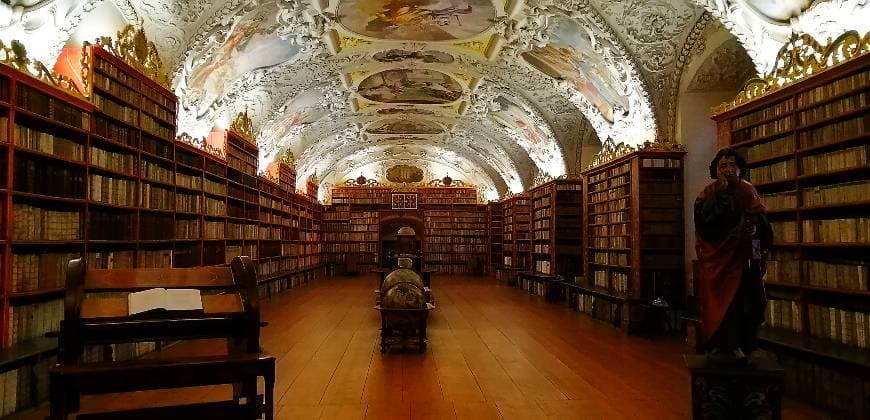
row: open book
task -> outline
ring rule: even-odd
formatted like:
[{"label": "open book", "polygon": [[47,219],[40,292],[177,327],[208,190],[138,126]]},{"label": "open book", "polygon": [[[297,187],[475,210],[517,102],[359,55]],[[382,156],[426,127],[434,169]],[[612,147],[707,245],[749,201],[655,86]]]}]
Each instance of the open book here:
[{"label": "open book", "polygon": [[132,315],[152,311],[190,311],[203,310],[201,295],[199,289],[174,289],[155,288],[147,290],[128,294],[128,315]]}]

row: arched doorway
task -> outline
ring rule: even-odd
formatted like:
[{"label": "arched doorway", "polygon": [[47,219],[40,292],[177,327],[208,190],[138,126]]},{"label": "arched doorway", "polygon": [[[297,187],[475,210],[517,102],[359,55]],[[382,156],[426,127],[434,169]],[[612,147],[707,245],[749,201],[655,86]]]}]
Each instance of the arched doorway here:
[{"label": "arched doorway", "polygon": [[414,229],[416,235],[413,240],[413,248],[419,258],[416,258],[414,262],[414,268],[418,270],[422,269],[422,247],[424,231],[424,224],[422,218],[417,215],[399,214],[397,215],[387,215],[380,220],[379,227],[379,251],[381,266],[387,268],[391,268],[395,266],[395,256],[399,243],[397,233],[401,227],[409,226]]}]

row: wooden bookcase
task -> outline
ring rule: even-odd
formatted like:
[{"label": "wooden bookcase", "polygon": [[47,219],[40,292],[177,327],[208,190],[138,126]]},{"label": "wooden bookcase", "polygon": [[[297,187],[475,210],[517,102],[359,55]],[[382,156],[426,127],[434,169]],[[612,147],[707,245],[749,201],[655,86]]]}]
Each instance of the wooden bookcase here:
[{"label": "wooden bookcase", "polygon": [[771,252],[765,284],[768,295],[767,321],[762,333],[762,346],[776,352],[787,369],[787,391],[803,400],[812,401],[844,417],[865,418],[870,414],[870,291],[868,287],[868,268],[870,264],[870,122],[868,90],[870,83],[870,55],[865,55],[827,69],[777,91],[714,116],[718,129],[720,144],[734,147],[746,156],[750,167],[749,177],[762,197],[774,227],[775,245]]},{"label": "wooden bookcase", "polygon": [[506,269],[514,271],[528,271],[531,267],[531,204],[528,194],[519,194],[502,201],[503,217],[503,264]]},{"label": "wooden bookcase", "polygon": [[500,202],[492,202],[487,204],[487,210],[489,218],[488,229],[489,227],[489,265],[492,272],[498,273],[498,269],[504,262],[503,256],[504,216],[502,205]]},{"label": "wooden bookcase", "polygon": [[532,198],[532,270],[541,274],[555,276],[562,276],[565,280],[573,282],[575,278],[583,274],[582,222],[583,192],[583,184],[581,180],[553,180],[528,191]]},{"label": "wooden bookcase", "polygon": [[[464,204],[464,200],[459,198],[460,203],[455,205],[448,209],[427,209],[423,210],[425,231],[423,238],[423,268],[445,274],[473,274],[482,272],[486,261],[488,251],[487,244],[487,223],[488,219],[485,206]],[[446,202],[439,202],[438,206],[445,206]]]},{"label": "wooden bookcase", "polygon": [[641,151],[630,153],[584,172],[586,197],[585,202],[585,275],[575,287],[577,308],[625,330],[636,331],[641,327],[654,299],[661,298],[672,308],[682,306],[684,283],[683,263],[684,259],[683,204],[683,152],[651,151]]},{"label": "wooden bookcase", "polygon": [[[320,275],[320,204],[293,193],[290,168],[285,168],[282,183],[258,176],[255,148],[232,132],[228,134],[228,161],[175,139],[175,95],[98,46],[88,46],[92,65],[88,72],[92,103],[0,64],[0,175],[2,267],[0,274],[2,317],[0,341],[13,354],[24,351],[40,355],[18,369],[2,374],[5,386],[17,389],[16,402],[3,407],[9,411],[35,404],[47,394],[47,367],[57,342],[44,334],[58,330],[62,317],[66,266],[69,259],[86,254],[90,268],[155,267],[184,267],[227,264],[234,255],[246,254],[256,258],[264,295]],[[128,358],[154,349],[151,343],[112,346],[113,358]],[[100,351],[85,355],[90,359],[100,359]],[[35,370],[28,363],[38,363]]]},{"label": "wooden bookcase", "polygon": [[417,189],[419,196],[419,204],[424,207],[443,206],[466,205],[477,205],[477,188],[471,187],[426,187]]}]

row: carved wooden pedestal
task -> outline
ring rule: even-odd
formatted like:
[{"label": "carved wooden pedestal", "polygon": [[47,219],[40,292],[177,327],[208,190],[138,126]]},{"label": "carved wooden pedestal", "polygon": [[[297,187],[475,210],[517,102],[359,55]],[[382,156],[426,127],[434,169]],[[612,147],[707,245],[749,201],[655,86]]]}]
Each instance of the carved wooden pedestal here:
[{"label": "carved wooden pedestal", "polygon": [[691,373],[693,419],[716,420],[761,419],[780,420],[784,370],[772,359],[754,359],[749,365],[743,366],[718,363],[702,355],[684,355],[685,361]]}]

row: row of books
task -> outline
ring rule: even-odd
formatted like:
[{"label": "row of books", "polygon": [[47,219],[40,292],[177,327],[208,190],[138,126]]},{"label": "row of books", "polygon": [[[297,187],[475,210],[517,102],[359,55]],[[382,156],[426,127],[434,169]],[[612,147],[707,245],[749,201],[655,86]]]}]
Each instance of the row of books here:
[{"label": "row of books", "polygon": [[870,145],[863,145],[818,155],[802,157],[801,162],[802,175],[809,175],[823,173],[840,170],[867,166],[868,162],[868,154],[870,154]]},{"label": "row of books", "polygon": [[520,277],[520,287],[531,294],[538,296],[545,296],[546,291],[546,287],[543,282],[535,281],[529,278],[525,277]]},{"label": "row of books", "polygon": [[870,381],[862,381],[851,373],[832,369],[820,364],[816,361],[793,357],[786,353],[777,354],[778,362],[782,365],[786,372],[784,379],[784,387],[786,395],[792,395],[797,399],[826,408],[835,418],[861,418],[855,403],[863,400],[866,396],[865,390],[870,388]]},{"label": "row of books", "polygon": [[207,177],[203,179],[203,191],[207,193],[216,195],[221,196],[227,196],[227,184],[214,181]]},{"label": "row of books", "polygon": [[758,111],[755,111],[732,120],[731,125],[731,129],[736,130],[767,119],[776,118],[791,113],[794,109],[794,102],[789,99],[780,102],[772,106],[766,107]]},{"label": "row of books", "polygon": [[737,131],[732,134],[732,140],[735,144],[759,138],[782,133],[793,128],[794,126],[792,117],[789,115],[782,118]]},{"label": "row of books", "polygon": [[864,349],[870,348],[870,314],[862,312],[810,304],[808,308],[808,316],[810,332],[812,336],[823,338]]},{"label": "row of books", "polygon": [[99,136],[112,141],[135,148],[140,148],[139,135],[137,131],[126,126],[121,125],[101,116],[97,115],[95,118],[95,123],[92,131]]},{"label": "row of books", "polygon": [[[114,205],[136,207],[136,182],[131,180],[111,177],[95,174],[89,175],[90,185],[90,200]],[[149,184],[143,184],[144,187]]]},{"label": "row of books", "polygon": [[798,225],[796,221],[771,221],[771,225],[775,242],[786,243],[794,243],[798,242]]},{"label": "row of books", "polygon": [[[471,263],[472,260],[471,256],[464,254],[459,254],[447,252],[443,252],[439,253],[426,253],[425,259],[427,263],[454,264],[466,265]],[[484,248],[479,251],[471,251],[482,256],[486,254],[486,249]]]},{"label": "row of books", "polygon": [[125,84],[133,89],[141,90],[140,82],[138,78],[123,71],[113,64],[97,56],[94,62],[94,68],[99,71]]},{"label": "row of books", "polygon": [[169,184],[173,184],[174,171],[163,166],[143,159],[140,163],[140,176],[144,179],[152,181],[161,182]]},{"label": "row of books", "polygon": [[77,167],[20,156],[15,159],[13,188],[17,191],[60,197],[80,199],[84,198],[85,186],[84,169]]},{"label": "row of books", "polygon": [[623,174],[625,175],[616,176],[612,178],[602,180],[593,184],[591,183],[589,184],[588,189],[589,192],[595,192],[602,191],[607,189],[621,186],[629,184],[630,178],[629,174]]},{"label": "row of books", "polygon": [[144,183],[141,186],[141,206],[145,208],[171,211],[175,209],[175,194],[173,190],[168,189],[158,186],[154,186],[150,184]]},{"label": "row of books", "polygon": [[429,236],[425,237],[425,242],[428,244],[469,244],[467,245],[476,244],[486,244],[487,239],[482,232],[479,236],[460,236],[456,235],[434,236]]},{"label": "row of books", "polygon": [[591,275],[594,286],[600,288],[608,290],[617,295],[626,295],[629,291],[629,273],[606,270],[597,270],[593,269]]},{"label": "row of books", "polygon": [[12,257],[12,292],[21,292],[54,289],[64,287],[66,279],[66,269],[68,262],[72,259],[76,258],[81,254],[75,253],[44,253],[40,254],[22,253],[15,253]]},{"label": "row of books", "polygon": [[139,113],[138,109],[120,103],[98,92],[93,92],[92,99],[95,105],[104,113],[114,118],[125,122],[133,126],[138,126],[140,113]]},{"label": "row of books", "polygon": [[602,237],[620,235],[630,235],[629,224],[627,223],[620,223],[618,224],[607,225],[601,226],[589,226],[589,235],[592,237]]},{"label": "row of books", "polygon": [[610,200],[618,199],[627,197],[630,192],[630,186],[623,186],[605,191],[589,194],[589,203],[593,204]]},{"label": "row of books", "polygon": [[205,214],[211,216],[223,216],[227,214],[227,203],[223,200],[219,200],[206,196],[205,199]]},{"label": "row of books", "polygon": [[160,250],[139,250],[137,253],[137,267],[142,268],[168,268],[172,267],[173,255],[173,251],[170,249],[164,249]]},{"label": "row of books", "polygon": [[631,167],[630,163],[625,163],[620,165],[612,167],[606,170],[591,176],[587,179],[587,184],[592,184],[603,180],[608,178],[627,173],[630,171]]},{"label": "row of books", "polygon": [[783,155],[793,153],[796,147],[794,136],[790,134],[786,136],[780,137],[770,141],[759,144],[746,148],[746,157],[750,163],[769,158]]},{"label": "row of books", "polygon": [[164,108],[160,106],[156,103],[150,99],[146,99],[141,102],[140,106],[143,111],[156,117],[160,120],[168,124],[174,124],[175,113]]},{"label": "row of books", "polygon": [[534,264],[534,270],[540,273],[547,274],[551,274],[551,268],[552,270],[551,262],[548,260],[536,260]]},{"label": "row of books", "polygon": [[[48,396],[48,371],[56,362],[56,357],[46,358],[31,366],[25,366],[10,370],[0,374],[0,417],[13,414],[17,411],[30,407],[34,398],[38,401],[44,401]],[[35,390],[36,396],[32,395]]]},{"label": "row of books", "polygon": [[436,219],[426,218],[424,224],[425,228],[435,230],[439,229],[458,230],[472,230],[483,229],[486,225],[486,221],[476,222],[465,220],[455,222],[443,221]]},{"label": "row of books", "polygon": [[175,210],[179,212],[194,213],[200,213],[202,207],[203,197],[200,195],[196,195],[186,194],[180,192],[176,194],[176,206]]},{"label": "row of books", "polygon": [[167,139],[161,140],[143,133],[141,140],[141,150],[149,154],[158,156],[168,160],[172,160],[174,153],[173,143],[171,143],[171,139]]},{"label": "row of books", "polygon": [[13,212],[15,220],[12,231],[12,240],[49,241],[69,241],[81,239],[81,213],[77,211],[62,211],[50,210],[21,203],[14,203]]},{"label": "row of books", "polygon": [[133,155],[122,153],[114,153],[95,146],[91,146],[89,156],[89,162],[93,165],[110,170],[126,174],[133,175],[135,167],[135,156]]},{"label": "row of books", "polygon": [[859,116],[804,131],[798,132],[798,140],[801,148],[804,149],[824,145],[831,144],[866,133],[866,129],[863,116]]},{"label": "row of books", "polygon": [[202,190],[202,178],[199,176],[190,175],[182,172],[175,172],[175,184],[180,187],[195,190]]},{"label": "row of books", "polygon": [[26,85],[18,84],[17,101],[18,106],[32,112],[43,116],[49,119],[81,129],[86,130],[90,127],[90,114],[62,101],[60,101]]},{"label": "row of books", "polygon": [[201,230],[202,224],[200,219],[177,219],[175,223],[175,239],[198,239],[202,238],[202,232]]},{"label": "row of books", "polygon": [[258,240],[257,231],[257,224],[247,224],[231,222],[226,222],[225,228],[226,238],[229,240],[237,240],[241,239],[248,240]]},{"label": "row of books", "polygon": [[791,159],[765,166],[754,168],[749,172],[749,176],[752,183],[757,184],[761,184],[785,180],[794,178],[796,175],[796,167],[795,160]]},{"label": "row of books", "polygon": [[802,108],[827,99],[836,96],[853,91],[868,84],[868,78],[870,78],[870,72],[864,71],[834,81],[799,94],[797,98],[797,107]]},{"label": "row of books", "polygon": [[331,253],[366,253],[377,252],[378,248],[378,244],[369,242],[365,243],[351,243],[327,242],[323,244],[324,252]]},{"label": "row of books", "polygon": [[487,252],[486,245],[476,245],[454,244],[428,244],[428,243],[423,246],[423,251],[428,254],[433,254],[440,253],[444,254],[461,253],[483,253]]},{"label": "row of books", "polygon": [[618,236],[614,237],[590,237],[590,246],[596,248],[628,248],[629,242],[629,238],[622,236]]},{"label": "row of books", "polygon": [[797,301],[787,300],[783,300],[769,299],[765,308],[765,324],[770,327],[777,328],[800,333],[803,328],[801,320],[801,314],[800,305]]},{"label": "row of books", "polygon": [[803,261],[804,268],[807,278],[807,283],[811,286],[845,290],[853,290],[868,291],[868,263],[865,261],[842,261],[836,262],[808,260]]},{"label": "row of books", "polygon": [[93,75],[93,82],[95,87],[110,93],[114,96],[134,105],[138,105],[140,101],[140,97],[138,92],[130,88],[126,85],[107,76],[99,72],[95,72]]},{"label": "row of books", "polygon": [[791,191],[787,191],[764,194],[761,194],[761,199],[767,210],[793,209],[797,207],[797,192],[793,190]]},{"label": "row of books", "polygon": [[147,133],[157,137],[162,140],[166,140],[168,142],[175,140],[175,128],[162,121],[159,120],[147,114],[142,114],[139,118],[139,126]]},{"label": "row of books", "polygon": [[626,216],[630,205],[628,198],[620,198],[622,199],[613,200],[602,203],[590,203],[589,208],[591,214],[609,212],[614,211],[625,210]]},{"label": "row of books", "polygon": [[780,283],[797,284],[800,278],[800,264],[791,251],[777,250],[775,249],[771,251],[770,256],[767,262],[767,268],[765,281]]},{"label": "row of books", "polygon": [[[80,143],[74,140],[64,137],[55,135],[36,129],[18,124],[15,124],[15,130],[14,137],[16,145],[29,149],[56,156],[65,159],[75,161],[82,161],[84,158],[84,146]],[[3,138],[7,134],[3,132]]]},{"label": "row of books", "polygon": [[592,261],[597,264],[615,265],[627,267],[629,264],[629,254],[622,252],[607,252],[593,251],[591,253]]},{"label": "row of books", "polygon": [[377,232],[357,233],[342,232],[338,233],[324,233],[324,240],[328,242],[345,242],[368,241],[377,241],[378,237]]},{"label": "row of books", "polygon": [[819,220],[806,220],[802,221],[803,227],[803,243],[857,243],[866,244],[870,243],[870,218],[863,217],[861,218],[850,218]]},{"label": "row of books", "polygon": [[35,303],[27,305],[17,305],[9,307],[8,322],[6,330],[8,342],[13,345],[27,340],[39,337],[44,337],[46,333],[59,331],[60,321],[63,317],[64,304],[62,298],[48,301]]},{"label": "row of books", "polygon": [[641,161],[641,168],[670,168],[677,169],[682,167],[682,160],[678,159],[664,158],[642,158]]},{"label": "row of books", "polygon": [[473,222],[486,223],[487,219],[486,214],[481,212],[469,212],[447,211],[426,211],[425,215],[427,219],[439,219],[444,221],[467,222]]},{"label": "row of books", "polygon": [[551,232],[548,230],[538,230],[534,232],[533,233],[533,239],[536,240],[547,240],[551,239]]},{"label": "row of books", "polygon": [[868,105],[868,97],[865,91],[836,100],[820,106],[803,111],[798,113],[798,124],[801,126],[849,113],[855,111],[865,109]]},{"label": "row of books", "polygon": [[802,190],[802,197],[804,206],[817,206],[838,204],[856,202],[866,200],[870,195],[870,181],[866,180],[856,181],[829,185],[825,185]]},{"label": "row of books", "polygon": [[344,227],[348,228],[346,230],[353,232],[378,232],[378,225],[351,224]]},{"label": "row of books", "polygon": [[533,245],[533,251],[534,253],[543,254],[549,254],[550,250],[550,244],[548,243],[537,243]]},{"label": "row of books", "polygon": [[476,196],[472,198],[470,197],[460,197],[440,198],[426,197],[424,196],[420,203],[424,205],[446,205],[469,204],[476,204],[477,200]]},{"label": "row of books", "polygon": [[[545,195],[539,198],[535,198],[533,202],[533,206],[535,209],[539,209],[550,206],[552,201],[550,195]],[[542,211],[540,210],[536,210],[536,214],[538,211]],[[546,210],[548,209],[543,209]]]}]

